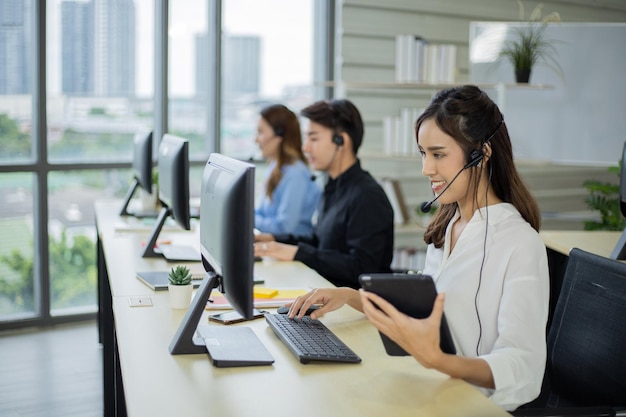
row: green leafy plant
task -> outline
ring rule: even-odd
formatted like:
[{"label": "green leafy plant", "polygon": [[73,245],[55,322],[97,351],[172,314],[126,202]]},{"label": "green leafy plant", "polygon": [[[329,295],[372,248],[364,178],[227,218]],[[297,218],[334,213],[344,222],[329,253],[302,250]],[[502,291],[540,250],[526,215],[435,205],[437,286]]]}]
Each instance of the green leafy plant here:
[{"label": "green leafy plant", "polygon": [[192,280],[192,276],[188,267],[180,265],[177,266],[172,268],[168,276],[169,282],[173,285],[177,285],[181,286],[190,284]]},{"label": "green leafy plant", "polygon": [[[587,180],[582,185],[589,190],[589,194],[585,199],[587,206],[593,210],[599,211],[601,217],[601,221],[584,221],[584,230],[607,230],[620,231],[626,228],[626,220],[622,215],[620,209],[620,201],[619,185],[606,182],[601,182],[597,180]],[[620,175],[620,166],[609,167],[609,172]]]},{"label": "green leafy plant", "polygon": [[[515,37],[513,40],[506,41],[503,47],[498,54],[498,61],[506,60],[512,64],[516,74],[516,80],[519,82],[528,82],[532,70],[535,65],[540,63],[545,65],[554,70],[557,74],[562,75],[562,69],[555,57],[558,53],[551,40],[546,40],[544,37],[547,26],[552,22],[560,22],[560,16],[558,12],[553,12],[542,19],[541,16],[543,4],[539,3],[532,12],[526,26],[514,29]],[[524,8],[522,2],[518,0],[518,4],[520,9],[520,20],[524,20]]]},{"label": "green leafy plant", "polygon": [[[88,236],[76,235],[70,238],[64,228],[59,239],[50,237],[49,244],[50,268],[51,283],[50,295],[54,308],[70,308],[79,306],[96,304],[97,275],[96,270],[96,244]],[[0,264],[5,267],[0,274],[0,315],[31,311],[35,308],[34,291],[34,260],[32,251],[21,248],[15,248],[6,254],[0,254]],[[7,231],[6,224],[2,224],[3,231]]]}]

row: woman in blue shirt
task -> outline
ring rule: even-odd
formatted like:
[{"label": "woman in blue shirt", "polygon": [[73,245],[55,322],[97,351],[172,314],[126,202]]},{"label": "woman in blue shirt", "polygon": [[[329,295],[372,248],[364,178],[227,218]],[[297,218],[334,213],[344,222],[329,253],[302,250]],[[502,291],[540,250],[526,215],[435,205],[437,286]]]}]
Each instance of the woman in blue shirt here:
[{"label": "woman in blue shirt", "polygon": [[302,137],[299,123],[296,115],[283,105],[276,104],[266,107],[261,111],[258,123],[256,141],[265,159],[269,162],[261,199],[255,210],[255,226],[260,232],[272,234],[276,233],[307,234],[311,232],[313,212],[317,207],[321,191],[313,179],[302,150]]}]

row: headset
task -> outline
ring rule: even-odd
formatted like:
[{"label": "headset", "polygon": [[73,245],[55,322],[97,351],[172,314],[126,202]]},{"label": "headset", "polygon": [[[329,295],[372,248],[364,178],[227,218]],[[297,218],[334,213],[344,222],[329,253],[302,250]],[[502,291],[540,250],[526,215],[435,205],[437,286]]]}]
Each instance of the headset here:
[{"label": "headset", "polygon": [[342,135],[336,132],[334,132],[332,137],[331,142],[335,144],[336,146],[335,150],[334,150],[332,158],[329,164],[329,167],[333,164],[337,155],[337,152],[343,148],[344,143],[344,139]]},{"label": "headset", "polygon": [[278,128],[274,128],[274,132],[275,136],[282,137],[284,136],[284,130],[280,127],[276,127]]},{"label": "headset", "polygon": [[[500,122],[490,135],[488,135],[486,139],[482,141],[482,146],[481,150],[474,149],[469,156],[468,161],[446,186],[443,191],[430,201],[424,202],[421,204],[420,209],[422,212],[427,213],[430,211],[431,207],[439,198],[452,184],[463,171],[476,166],[481,167],[481,163],[485,156],[484,151],[485,146],[488,144],[498,131],[504,122],[503,116]],[[490,183],[491,177],[490,176],[488,185]],[[332,141],[335,141],[334,137]]]},{"label": "headset", "polygon": [[481,162],[485,156],[484,153],[478,150],[473,150],[470,154],[467,162],[458,172],[453,178],[446,186],[441,193],[440,193],[431,200],[421,204],[420,209],[423,213],[428,213],[430,210],[432,205],[438,200],[440,196],[444,194],[447,190],[464,170],[477,166],[481,167],[480,166]]},{"label": "headset", "polygon": [[466,169],[476,166],[480,166],[481,161],[484,159],[484,152],[482,152],[478,150],[474,150],[470,153],[467,164],[463,167],[463,170]]},{"label": "headset", "polygon": [[[488,194],[491,183],[493,173],[491,164],[489,164],[489,168],[487,185],[485,193],[485,211],[486,215],[482,257],[479,274],[479,278],[476,290],[474,302],[478,325],[479,327],[479,333],[476,345],[476,353],[477,357],[480,356],[480,346],[482,338],[482,325],[478,305],[478,300],[483,274],[483,270],[486,256],[488,228],[489,224],[489,213]],[[470,154],[470,163],[477,159],[476,165],[480,167],[480,163],[484,156],[482,152],[475,150]],[[483,141],[483,148],[488,144],[498,131],[504,122],[504,118],[502,117],[501,121],[491,134]]]}]

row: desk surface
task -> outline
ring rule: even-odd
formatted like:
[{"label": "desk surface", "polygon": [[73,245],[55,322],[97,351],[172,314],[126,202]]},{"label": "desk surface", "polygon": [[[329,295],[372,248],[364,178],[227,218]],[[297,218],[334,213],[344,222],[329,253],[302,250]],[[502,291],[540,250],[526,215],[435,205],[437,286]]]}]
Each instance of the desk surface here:
[{"label": "desk surface", "polygon": [[[135,270],[167,270],[172,266],[161,259],[142,260],[138,254],[142,241],[148,234],[115,231],[113,225],[117,220],[116,205],[96,203],[98,228],[104,251],[113,301],[116,334],[128,416],[246,416],[261,415],[284,416],[459,416],[509,416],[469,384],[423,367],[410,357],[391,357],[386,355],[377,332],[360,313],[346,306],[324,317],[322,321],[363,359],[361,364],[300,364],[274,334],[263,319],[241,324],[251,327],[276,360],[272,366],[236,368],[215,368],[210,364],[208,355],[169,355],[168,346],[185,312],[171,309],[167,292],[154,292],[135,278]],[[314,287],[331,285],[312,270],[297,262],[260,262],[255,267],[255,274],[264,278],[268,287]],[[129,298],[136,295],[149,296],[154,304],[150,307],[130,307]],[[178,233],[174,240],[191,242],[198,241],[196,232]],[[199,324],[209,324],[206,310]]]},{"label": "desk surface", "polygon": [[539,232],[547,247],[556,251],[564,255],[569,255],[570,250],[575,247],[600,256],[609,257],[615,246],[622,232],[612,231],[577,231],[555,230],[547,230]]}]

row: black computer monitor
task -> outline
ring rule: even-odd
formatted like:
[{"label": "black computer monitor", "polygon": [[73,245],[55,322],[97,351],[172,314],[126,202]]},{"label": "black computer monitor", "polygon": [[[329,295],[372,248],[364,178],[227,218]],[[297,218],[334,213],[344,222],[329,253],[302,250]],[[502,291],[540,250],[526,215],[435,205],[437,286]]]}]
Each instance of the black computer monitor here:
[{"label": "black computer monitor", "polygon": [[131,215],[138,217],[156,217],[157,211],[152,211],[136,210],[131,213],[128,209],[130,202],[137,188],[140,188],[151,194],[153,182],[152,180],[153,160],[152,154],[153,138],[152,132],[146,133],[137,133],[134,138],[132,168],[133,176],[133,180],[125,196],[122,207],[120,211],[120,216]]},{"label": "black computer monitor", "polygon": [[[624,144],[620,166],[619,199],[619,205],[622,216],[626,217],[626,141]],[[610,256],[613,259],[622,260],[626,260],[626,230],[625,228]]]},{"label": "black computer monitor", "polygon": [[202,262],[207,274],[198,291],[183,321],[170,345],[170,353],[175,354],[200,353],[206,352],[205,344],[195,336],[196,328],[213,288],[218,288],[225,296],[236,311],[246,319],[251,319],[253,315],[254,221],[254,202],[255,170],[254,165],[213,152],[209,157],[203,173],[201,189],[200,212],[200,241]]},{"label": "black computer monitor", "polygon": [[157,159],[159,182],[159,200],[162,206],[152,231],[142,255],[144,257],[155,257],[163,255],[155,249],[159,235],[164,224],[168,217],[172,217],[179,226],[185,230],[191,230],[191,220],[189,202],[189,170],[188,141],[183,138],[169,134],[164,134],[160,144]]}]

